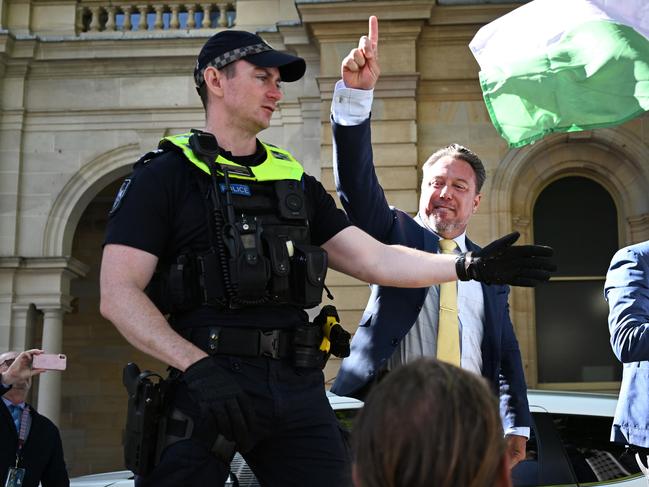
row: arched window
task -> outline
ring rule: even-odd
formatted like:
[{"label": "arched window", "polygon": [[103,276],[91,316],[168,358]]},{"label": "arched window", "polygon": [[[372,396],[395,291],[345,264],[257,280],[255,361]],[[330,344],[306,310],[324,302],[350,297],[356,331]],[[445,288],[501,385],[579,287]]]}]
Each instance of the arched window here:
[{"label": "arched window", "polygon": [[572,176],[557,180],[546,187],[536,201],[533,214],[534,236],[536,242],[551,245],[555,250],[558,271],[549,283],[536,288],[535,295],[538,377],[539,385],[549,387],[574,386],[580,383],[588,383],[585,387],[592,388],[605,387],[621,380],[621,367],[610,349],[607,321],[608,307],[603,295],[603,286],[610,259],[618,247],[617,213],[615,203],[605,188],[589,178]]}]

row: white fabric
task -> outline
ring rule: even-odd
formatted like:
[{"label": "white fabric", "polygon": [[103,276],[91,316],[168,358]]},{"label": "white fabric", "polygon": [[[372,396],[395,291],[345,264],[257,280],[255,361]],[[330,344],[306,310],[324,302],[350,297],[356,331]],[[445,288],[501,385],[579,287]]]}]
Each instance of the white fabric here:
[{"label": "white fabric", "polygon": [[342,80],[339,80],[335,86],[332,102],[331,109],[332,118],[337,124],[345,126],[351,126],[358,125],[370,117],[373,98],[373,90],[364,90],[351,88],[347,88]]},{"label": "white fabric", "polygon": [[501,67],[516,63],[518,59],[529,58],[530,53],[546,51],[548,46],[558,42],[562,35],[589,21],[612,21],[628,25],[649,39],[649,2],[645,0],[533,0],[484,26],[475,35],[469,46],[482,70],[487,70],[494,65]]}]

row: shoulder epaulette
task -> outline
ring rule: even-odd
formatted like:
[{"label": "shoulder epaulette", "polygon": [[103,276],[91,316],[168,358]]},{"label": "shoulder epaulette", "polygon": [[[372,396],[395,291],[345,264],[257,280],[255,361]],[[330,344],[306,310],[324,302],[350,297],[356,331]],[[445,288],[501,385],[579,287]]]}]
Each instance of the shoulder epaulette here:
[{"label": "shoulder epaulette", "polygon": [[166,151],[161,149],[157,149],[152,151],[148,152],[143,155],[135,162],[134,166],[137,166],[141,164],[146,164],[165,153]]}]

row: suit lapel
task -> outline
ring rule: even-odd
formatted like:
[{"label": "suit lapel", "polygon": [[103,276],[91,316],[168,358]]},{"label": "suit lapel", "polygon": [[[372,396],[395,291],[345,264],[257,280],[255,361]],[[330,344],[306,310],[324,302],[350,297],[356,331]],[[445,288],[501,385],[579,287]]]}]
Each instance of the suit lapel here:
[{"label": "suit lapel", "polygon": [[1,422],[5,423],[5,427],[10,430],[14,437],[18,436],[13,418],[8,408],[3,401],[2,403],[2,407],[0,407],[0,416],[2,416]]},{"label": "suit lapel", "polygon": [[423,250],[432,253],[437,253],[439,250],[439,237],[425,227],[421,221],[421,220],[417,214],[414,219],[417,222],[421,229],[421,233],[423,237]]}]

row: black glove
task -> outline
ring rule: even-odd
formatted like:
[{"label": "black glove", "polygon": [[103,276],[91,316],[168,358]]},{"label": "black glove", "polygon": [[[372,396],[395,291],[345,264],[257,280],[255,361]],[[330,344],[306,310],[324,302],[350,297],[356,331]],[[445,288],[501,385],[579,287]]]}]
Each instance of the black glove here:
[{"label": "black glove", "polygon": [[252,438],[251,431],[254,419],[254,410],[251,400],[233,379],[229,378],[219,365],[212,358],[208,356],[192,364],[185,372],[182,377],[188,388],[190,395],[199,404],[203,418],[211,417],[217,426],[217,431],[227,439],[235,442],[241,452],[247,452],[252,446]]},{"label": "black glove", "polygon": [[489,284],[508,284],[516,286],[533,287],[540,283],[548,280],[552,272],[556,271],[556,266],[551,258],[554,252],[551,247],[536,245],[526,245],[512,246],[521,235],[517,232],[513,232],[491,243],[479,251],[463,254],[456,259],[456,271],[460,280],[466,281],[471,279]]}]

